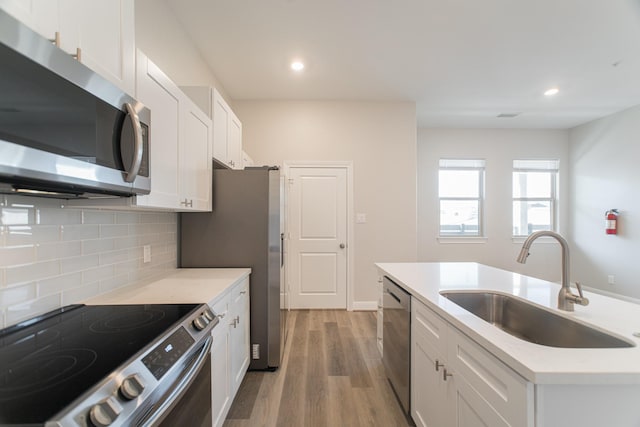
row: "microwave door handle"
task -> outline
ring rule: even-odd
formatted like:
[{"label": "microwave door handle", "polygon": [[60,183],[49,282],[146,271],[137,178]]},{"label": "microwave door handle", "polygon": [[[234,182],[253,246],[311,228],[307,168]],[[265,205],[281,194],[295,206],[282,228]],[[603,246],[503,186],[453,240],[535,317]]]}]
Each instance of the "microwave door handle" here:
[{"label": "microwave door handle", "polygon": [[129,168],[125,168],[125,182],[133,182],[138,175],[143,157],[143,146],[142,129],[138,115],[133,106],[129,103],[124,103],[127,112],[127,116],[130,117],[133,128],[134,142],[134,154],[132,163]]}]

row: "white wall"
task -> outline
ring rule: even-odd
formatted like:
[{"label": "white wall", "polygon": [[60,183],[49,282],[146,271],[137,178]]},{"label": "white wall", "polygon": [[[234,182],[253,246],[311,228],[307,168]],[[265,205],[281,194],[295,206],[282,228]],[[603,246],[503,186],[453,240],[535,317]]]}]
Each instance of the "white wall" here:
[{"label": "white wall", "polygon": [[[570,133],[571,189],[573,218],[571,230],[572,244],[572,276],[585,285],[636,298],[640,298],[640,210],[639,184],[640,180],[640,105],[630,109],[572,129]],[[604,212],[613,208],[620,209],[619,235],[606,235],[604,229]],[[615,285],[607,285],[608,275],[615,275]]]},{"label": "white wall", "polygon": [[406,102],[300,102],[236,101],[235,111],[243,122],[243,146],[258,164],[283,165],[285,160],[315,161],[354,161],[354,213],[367,213],[367,224],[356,224],[351,218],[349,226],[354,228],[355,273],[354,300],[374,308],[378,295],[374,262],[415,261],[416,257],[416,125],[415,104]]},{"label": "white wall", "polygon": [[[555,243],[535,242],[526,265],[518,264],[515,260],[524,239],[513,240],[511,233],[512,227],[512,163],[514,159],[554,158],[560,160],[559,195],[562,202],[568,195],[568,132],[561,130],[460,129],[418,129],[418,260],[423,261],[474,261],[548,280],[559,281],[561,272],[559,246]],[[485,185],[484,223],[486,239],[479,243],[443,243],[438,240],[439,216],[438,189],[439,158],[477,158],[486,160]],[[561,233],[567,234],[568,203],[559,203],[560,218],[559,229]]]},{"label": "white wall", "polygon": [[225,91],[181,25],[176,19],[170,7],[162,0],[135,0],[136,45],[179,86],[208,86],[217,88],[229,103],[231,101]]}]

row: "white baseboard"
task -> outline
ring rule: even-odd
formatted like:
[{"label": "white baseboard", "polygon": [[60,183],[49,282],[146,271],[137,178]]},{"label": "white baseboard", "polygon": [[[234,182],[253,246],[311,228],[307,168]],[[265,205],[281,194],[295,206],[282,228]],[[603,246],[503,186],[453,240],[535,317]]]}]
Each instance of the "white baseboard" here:
[{"label": "white baseboard", "polygon": [[374,300],[375,301],[354,301],[352,307],[354,311],[376,311],[378,308],[378,302]]}]

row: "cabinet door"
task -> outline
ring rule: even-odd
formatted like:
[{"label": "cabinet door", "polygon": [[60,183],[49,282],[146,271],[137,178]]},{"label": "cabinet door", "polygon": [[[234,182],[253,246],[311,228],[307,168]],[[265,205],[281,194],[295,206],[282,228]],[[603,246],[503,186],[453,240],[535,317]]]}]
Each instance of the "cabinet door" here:
[{"label": "cabinet door", "polygon": [[59,15],[59,7],[58,0],[0,0],[0,8],[44,37],[50,39],[55,39],[55,33],[60,30]]},{"label": "cabinet door", "polygon": [[249,364],[249,345],[250,315],[249,280],[245,279],[242,284],[232,291],[230,305],[233,318],[237,320],[231,329],[231,361],[232,383],[232,395],[234,395],[243,379]]},{"label": "cabinet door", "polygon": [[227,143],[227,159],[233,169],[243,169],[242,156],[242,125],[239,119],[232,113],[231,114],[229,125],[229,133]]},{"label": "cabinet door", "polygon": [[185,95],[181,104],[184,136],[180,141],[180,167],[179,171],[180,191],[180,204],[185,203],[183,210],[204,211],[211,211],[212,169],[210,144],[211,138],[211,120],[201,111]]},{"label": "cabinet door", "polygon": [[213,339],[211,351],[212,394],[212,415],[213,427],[222,426],[225,420],[226,416],[231,404],[231,381],[229,357],[229,339],[230,337],[228,328],[221,325],[226,324],[222,319],[220,323],[213,331],[212,335]]},{"label": "cabinet door", "polygon": [[411,331],[412,336],[411,359],[411,415],[417,426],[422,427],[434,427],[451,425],[452,413],[449,397],[453,390],[453,386],[450,376],[446,381],[443,375],[447,365],[445,355],[439,348],[447,348],[442,343],[446,343],[446,324],[440,324],[439,317],[434,314],[425,306],[416,300],[412,298],[412,308]]},{"label": "cabinet door", "polygon": [[[448,347],[448,363],[455,375],[455,381],[459,390],[456,400],[460,407],[457,411],[460,416],[467,416],[464,408],[468,406],[473,407],[474,402],[485,403],[509,425],[514,426],[532,426],[534,422],[533,410],[534,406],[533,385],[519,375],[474,341],[450,325],[447,337]],[[474,400],[470,395],[470,391],[466,389],[467,385],[472,390],[476,391],[481,400]],[[486,425],[502,425],[498,421]],[[477,409],[477,414],[484,414],[481,410]],[[463,401],[459,399],[467,395]]]},{"label": "cabinet door", "polygon": [[81,62],[131,95],[135,92],[135,37],[134,2],[129,0],[60,0],[60,20],[61,48],[72,54],[76,53],[77,48],[81,48]]},{"label": "cabinet door", "polygon": [[467,427],[516,427],[520,424],[509,424],[472,386],[461,376],[457,375],[454,380],[456,385],[453,403],[455,412],[455,423],[451,425]]},{"label": "cabinet door", "polygon": [[214,89],[213,96],[213,124],[214,128],[213,135],[213,157],[222,163],[228,164],[227,145],[229,130],[229,120],[231,112],[230,108],[219,93]]},{"label": "cabinet door", "polygon": [[150,141],[150,170],[152,178],[152,186],[150,195],[137,197],[137,204],[141,206],[178,209],[179,190],[178,173],[179,112],[181,93],[176,85],[155,65],[142,52],[138,51],[137,60],[137,98],[151,110]]}]

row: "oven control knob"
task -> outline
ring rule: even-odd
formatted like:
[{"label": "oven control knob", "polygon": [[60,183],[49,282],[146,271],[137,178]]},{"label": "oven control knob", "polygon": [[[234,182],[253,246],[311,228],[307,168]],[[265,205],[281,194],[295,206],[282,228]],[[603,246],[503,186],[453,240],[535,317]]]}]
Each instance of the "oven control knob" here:
[{"label": "oven control knob", "polygon": [[200,316],[193,320],[193,325],[195,329],[199,331],[203,330],[207,326],[209,322],[205,316]]},{"label": "oven control knob", "polygon": [[98,427],[106,427],[112,424],[123,410],[122,407],[114,396],[110,396],[96,404],[90,409],[89,415],[91,422]]},{"label": "oven control knob", "polygon": [[216,317],[212,310],[211,310],[208,308],[204,310],[204,315],[209,322],[213,320]]},{"label": "oven control knob", "polygon": [[138,397],[143,391],[145,387],[144,381],[142,379],[138,374],[132,374],[124,379],[119,388],[120,394],[127,400],[132,400]]}]

